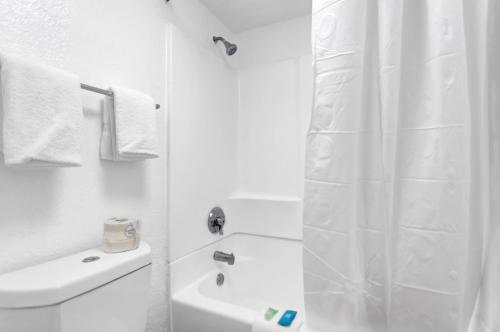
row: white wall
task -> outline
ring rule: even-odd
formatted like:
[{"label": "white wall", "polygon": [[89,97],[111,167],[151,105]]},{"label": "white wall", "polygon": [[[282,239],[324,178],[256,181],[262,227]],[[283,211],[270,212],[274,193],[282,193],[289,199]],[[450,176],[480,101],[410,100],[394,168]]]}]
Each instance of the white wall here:
[{"label": "white wall", "polygon": [[[137,216],[143,220],[144,239],[151,244],[153,251],[153,281],[148,324],[150,331],[162,331],[167,326],[166,271],[165,152],[159,160],[130,164],[101,162],[98,152],[101,123],[101,110],[102,96],[82,91],[85,120],[83,161],[82,168],[27,171],[6,169],[0,159],[0,273],[9,271],[100,245],[102,220],[114,215]],[[30,58],[71,71],[81,76],[82,81],[104,87],[110,84],[117,84],[141,90],[153,96],[163,107],[158,113],[158,127],[165,143],[164,118],[166,111],[164,94],[165,32],[168,10],[163,0],[0,0],[0,52]]]}]

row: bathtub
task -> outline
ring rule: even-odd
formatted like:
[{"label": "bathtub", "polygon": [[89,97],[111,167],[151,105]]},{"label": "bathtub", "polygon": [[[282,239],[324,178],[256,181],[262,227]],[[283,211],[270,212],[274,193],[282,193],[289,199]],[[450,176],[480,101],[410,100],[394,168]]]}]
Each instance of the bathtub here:
[{"label": "bathtub", "polygon": [[[301,241],[295,240],[236,233],[171,263],[171,280],[173,332],[250,332],[254,318],[269,306],[296,310],[300,312],[304,311],[302,268],[302,252]],[[235,254],[235,264],[231,266],[213,260],[212,255],[217,250]],[[219,273],[223,273],[225,281],[221,286],[217,285],[216,280]]]}]

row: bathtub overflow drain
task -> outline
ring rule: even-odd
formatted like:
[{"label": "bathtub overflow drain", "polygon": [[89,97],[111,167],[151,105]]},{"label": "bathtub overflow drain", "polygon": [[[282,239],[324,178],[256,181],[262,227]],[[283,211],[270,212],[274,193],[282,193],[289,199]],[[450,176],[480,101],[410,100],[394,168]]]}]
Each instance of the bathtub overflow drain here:
[{"label": "bathtub overflow drain", "polygon": [[221,273],[220,272],[217,276],[216,281],[217,286],[222,286],[224,282],[224,278],[225,279],[223,274]]}]

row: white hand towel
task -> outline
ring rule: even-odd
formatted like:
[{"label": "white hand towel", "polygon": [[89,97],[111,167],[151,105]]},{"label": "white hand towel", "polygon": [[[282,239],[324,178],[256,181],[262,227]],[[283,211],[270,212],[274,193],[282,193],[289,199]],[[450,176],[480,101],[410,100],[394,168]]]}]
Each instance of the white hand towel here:
[{"label": "white hand towel", "polygon": [[0,55],[0,78],[1,100],[0,115],[2,119],[0,129],[3,142],[0,141],[0,145],[3,150],[5,164],[11,167],[28,168],[51,167],[64,167],[81,166],[82,162],[80,153],[83,118],[82,105],[79,79],[76,75],[54,68],[4,55]]},{"label": "white hand towel", "polygon": [[278,322],[286,310],[279,308],[277,314],[269,321],[265,319],[265,314],[268,308],[266,308],[258,313],[255,318],[252,327],[252,332],[286,332],[284,331],[293,332],[297,332],[302,331],[303,324],[303,320],[302,313],[298,312],[294,320],[290,326],[286,327],[279,325]]},{"label": "white hand towel", "polygon": [[140,92],[124,88],[116,87],[110,87],[114,95],[113,99],[109,98],[106,103],[103,115],[103,128],[101,140],[101,158],[116,161],[135,161],[159,157],[156,123],[155,104],[152,98]]}]

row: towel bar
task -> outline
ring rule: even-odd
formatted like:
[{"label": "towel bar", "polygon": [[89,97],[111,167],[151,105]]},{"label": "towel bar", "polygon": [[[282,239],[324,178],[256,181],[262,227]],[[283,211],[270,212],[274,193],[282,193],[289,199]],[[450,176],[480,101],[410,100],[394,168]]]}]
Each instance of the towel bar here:
[{"label": "towel bar", "polygon": [[[90,91],[108,96],[113,96],[113,92],[109,90],[103,89],[89,85],[82,83],[80,85],[82,89],[89,91]],[[159,109],[161,105],[157,104],[156,104],[156,109]]]}]

